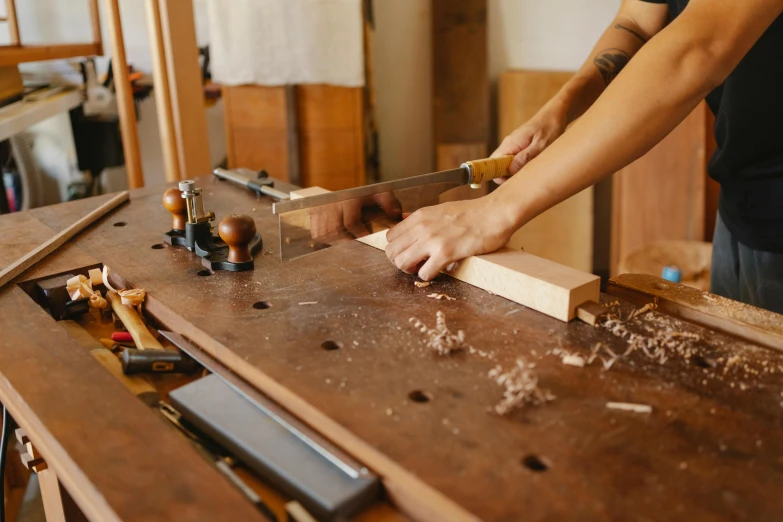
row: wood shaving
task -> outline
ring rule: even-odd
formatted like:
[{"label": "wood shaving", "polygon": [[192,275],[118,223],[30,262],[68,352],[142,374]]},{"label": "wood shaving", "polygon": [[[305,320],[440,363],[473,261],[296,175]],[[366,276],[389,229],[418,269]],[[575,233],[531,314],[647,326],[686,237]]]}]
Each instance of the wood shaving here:
[{"label": "wood shaving", "polygon": [[146,294],[145,289],[130,289],[126,290],[121,290],[117,292],[121,299],[122,304],[127,305],[134,306],[138,306],[142,304],[145,298]]},{"label": "wood shaving", "polygon": [[106,308],[108,306],[108,302],[97,292],[90,297],[89,302],[89,306],[93,308],[102,309]]},{"label": "wood shaving", "polygon": [[628,320],[633,319],[649,311],[653,310],[657,308],[657,303],[653,302],[654,303],[649,303],[641,308],[633,312],[633,313]]},{"label": "wood shaving", "polygon": [[431,285],[431,282],[427,281],[414,281],[414,285],[419,288],[422,288],[427,287]]},{"label": "wood shaving", "polygon": [[[94,294],[91,283],[88,279],[84,278],[84,281],[80,282],[77,286],[69,289],[66,287],[72,300],[76,300],[85,298],[89,298]],[[83,275],[78,277],[84,277]]]},{"label": "wood shaving", "polygon": [[93,286],[100,284],[102,284],[102,274],[101,270],[96,268],[97,269],[90,269],[88,272],[89,278]]},{"label": "wood shaving", "polygon": [[569,354],[564,356],[561,360],[563,364],[578,367],[585,367],[585,360],[581,356],[573,354]]},{"label": "wood shaving", "polygon": [[81,284],[87,281],[87,277],[83,275],[78,275],[70,278],[66,281],[66,288],[69,292],[69,293],[79,289],[81,286]]},{"label": "wood shaving", "polygon": [[143,289],[138,288],[130,289],[124,289],[116,290],[109,282],[109,276],[111,269],[105,264],[102,271],[102,281],[107,290],[116,292],[120,296],[122,304],[137,307],[139,314],[142,315],[141,305],[145,298],[147,292]]},{"label": "wood shaving", "polygon": [[741,362],[742,358],[738,355],[734,355],[727,360],[724,369],[724,374],[728,371],[730,367],[740,362]]},{"label": "wood shaving", "polygon": [[[695,333],[673,330],[671,323],[665,322],[659,314],[655,313],[656,303],[651,303],[633,312],[627,319],[623,320],[616,316],[611,316],[600,325],[614,335],[626,341],[628,348],[621,354],[614,353],[608,346],[598,343],[594,346],[587,360],[588,365],[598,358],[602,361],[604,368],[608,370],[617,360],[623,359],[637,351],[641,351],[646,357],[664,365],[672,356],[677,355],[682,357],[687,361],[698,352],[695,343],[701,341],[701,337]],[[625,324],[648,312],[653,313],[644,329],[651,335],[632,332]]]},{"label": "wood shaving", "polygon": [[519,357],[511,370],[504,372],[500,365],[489,371],[488,376],[497,384],[505,388],[502,400],[494,408],[499,415],[505,415],[517,408],[530,404],[538,405],[556,399],[549,391],[540,389],[538,385],[538,376],[534,369],[535,365],[527,362],[525,358]]},{"label": "wood shaving", "polygon": [[436,316],[436,328],[430,329],[416,318],[412,317],[409,320],[420,332],[425,334],[429,337],[425,345],[440,355],[448,355],[465,348],[473,349],[469,345],[465,343],[465,336],[464,331],[460,330],[455,334],[450,331],[446,325],[444,312],[437,311]]},{"label": "wood shaving", "polygon": [[427,295],[428,298],[432,298],[435,299],[440,300],[444,299],[448,301],[453,301],[457,299],[455,298],[445,294],[435,293],[434,293]]},{"label": "wood shaving", "polygon": [[[596,343],[591,350],[591,355],[587,358],[586,364],[589,365],[597,358],[601,359],[603,367],[606,370],[610,369],[615,362],[619,359],[619,356],[612,351],[609,347],[604,345],[601,343]],[[603,350],[604,354],[601,353]]]},{"label": "wood shaving", "polygon": [[301,306],[306,305],[314,305],[319,303],[315,301],[310,301],[308,302],[301,302],[297,303]]},{"label": "wood shaving", "polygon": [[109,282],[109,278],[110,268],[106,265],[104,265],[102,272],[102,281],[107,290],[118,292]]},{"label": "wood shaving", "polygon": [[628,411],[636,413],[651,413],[653,408],[649,405],[629,403],[615,402],[608,402],[605,406],[609,409],[625,411]]}]

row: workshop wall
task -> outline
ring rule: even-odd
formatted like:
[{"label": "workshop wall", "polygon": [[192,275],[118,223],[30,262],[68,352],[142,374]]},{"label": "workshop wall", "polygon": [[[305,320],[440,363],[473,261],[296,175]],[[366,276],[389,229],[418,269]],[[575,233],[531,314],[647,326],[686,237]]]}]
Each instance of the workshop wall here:
[{"label": "workshop wall", "polygon": [[[431,113],[432,78],[430,1],[425,0],[374,0],[376,29],[372,40],[382,178],[392,179],[430,171],[434,166]],[[583,62],[595,41],[611,20],[620,4],[620,0],[488,0],[489,71],[494,93],[500,73],[509,68],[522,68],[552,70],[574,70]],[[90,35],[87,0],[26,0],[18,3],[20,30],[29,43],[83,41]],[[139,0],[120,0],[128,61],[140,70],[149,73],[152,67],[143,9]],[[154,101],[150,98],[140,106],[139,134],[145,178],[148,185],[163,182],[163,163]],[[222,105],[208,108],[208,128],[213,164],[225,157]],[[197,35],[200,46],[208,42],[205,0],[194,0]],[[30,71],[46,70],[58,76],[74,75],[74,68],[62,61],[45,64],[27,64],[24,69]],[[124,177],[123,168],[107,176],[121,184]],[[65,168],[61,176],[72,175],[72,169]],[[7,35],[0,35],[0,43],[7,39]],[[72,150],[64,154],[76,157]],[[49,128],[48,135],[57,134]],[[493,93],[493,108],[497,98]]]},{"label": "workshop wall", "polygon": [[[373,66],[375,75],[380,149],[381,174],[384,179],[393,179],[430,171],[434,168],[431,113],[432,80],[431,43],[431,2],[423,0],[375,0],[376,29],[373,41]],[[569,71],[577,69],[582,64],[600,35],[612,20],[622,0],[488,0],[489,72],[492,84],[493,130],[497,128],[495,117],[497,82],[502,71],[511,68]]]}]

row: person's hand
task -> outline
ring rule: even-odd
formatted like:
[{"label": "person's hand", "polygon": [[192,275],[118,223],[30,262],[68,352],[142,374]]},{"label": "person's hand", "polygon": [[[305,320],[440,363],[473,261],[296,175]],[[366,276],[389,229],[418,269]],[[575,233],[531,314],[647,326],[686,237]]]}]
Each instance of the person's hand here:
[{"label": "person's hand", "polygon": [[[545,106],[531,119],[506,137],[491,157],[514,155],[514,159],[509,167],[509,174],[514,175],[529,162],[539,155],[542,151],[563,134],[567,126],[567,117],[563,112],[549,106]],[[499,178],[494,180],[498,184],[502,184],[507,178]]]},{"label": "person's hand", "polygon": [[511,211],[498,207],[491,194],[478,199],[445,203],[420,209],[406,218],[387,232],[388,245],[385,250],[388,258],[400,269],[410,274],[418,272],[420,279],[427,281],[432,279],[447,266],[466,257],[492,252],[504,246],[515,229]]},{"label": "person's hand", "polygon": [[376,218],[382,216],[397,222],[402,216],[402,209],[400,203],[391,192],[386,192],[359,199],[354,199],[314,208],[310,214],[311,232],[311,237],[315,239],[336,238],[344,237],[346,231],[350,234],[350,238],[366,236],[369,232],[362,218],[363,212],[375,211],[377,214]]}]

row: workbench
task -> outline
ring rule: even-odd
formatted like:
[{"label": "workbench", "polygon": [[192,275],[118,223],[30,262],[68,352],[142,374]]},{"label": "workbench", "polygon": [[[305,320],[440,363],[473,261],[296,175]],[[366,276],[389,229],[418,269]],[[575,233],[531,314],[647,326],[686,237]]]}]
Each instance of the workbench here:
[{"label": "workbench", "polygon": [[[145,314],[169,330],[182,334],[271,399],[381,477],[386,499],[358,520],[487,521],[560,520],[783,520],[783,360],[780,316],[759,312],[762,339],[755,343],[672,315],[661,306],[624,323],[642,338],[665,330],[689,342],[676,346],[663,363],[638,350],[605,369],[598,360],[581,368],[563,363],[561,353],[577,354],[585,359],[605,346],[618,355],[627,350],[627,338],[577,320],[566,323],[441,274],[427,289],[414,286],[415,277],[398,271],[381,252],[354,240],[281,264],[277,221],[270,211],[272,200],[212,178],[199,178],[207,208],[221,217],[235,212],[252,216],[264,242],[252,272],[210,272],[191,252],[162,244],[162,234],[171,227],[171,216],[160,204],[165,186],[132,191],[130,200],[0,291],[0,398],[89,520],[260,520],[264,518],[173,429],[115,380],[21,289],[18,283],[89,266],[107,265],[129,286],[146,289]],[[0,267],[7,265],[106,200],[108,195],[0,217]],[[520,355],[535,364],[540,386],[556,398],[542,405],[527,405],[501,417],[493,410],[504,390],[487,376],[494,367],[511,368]],[[462,330],[473,350],[440,357],[425,347],[423,335],[409,322],[412,317],[431,327],[439,310],[453,331]],[[653,300],[652,291],[634,290],[634,277],[623,276],[624,298],[601,295],[625,319],[637,308],[632,297]],[[650,414],[607,409],[608,401],[649,405]],[[729,317],[724,301],[711,310],[712,296],[704,295],[701,314]],[[679,286],[640,278],[640,286],[654,284],[661,293]],[[432,292],[447,294],[455,300],[428,299]]]}]

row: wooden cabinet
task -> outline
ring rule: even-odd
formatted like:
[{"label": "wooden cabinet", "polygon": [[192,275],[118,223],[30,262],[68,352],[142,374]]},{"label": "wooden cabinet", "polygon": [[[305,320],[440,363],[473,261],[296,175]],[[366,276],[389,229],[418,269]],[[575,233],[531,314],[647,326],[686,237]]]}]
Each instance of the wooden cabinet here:
[{"label": "wooden cabinet", "polygon": [[610,275],[617,275],[619,263],[631,253],[653,242],[663,240],[687,240],[702,241],[706,238],[711,239],[712,233],[705,224],[709,218],[713,228],[717,197],[714,181],[708,180],[706,168],[712,148],[712,116],[704,101],[674,130],[663,140],[643,157],[614,175],[612,182],[611,254]]},{"label": "wooden cabinet", "polygon": [[323,85],[301,85],[293,87],[252,86],[223,87],[224,108],[229,168],[244,167],[256,170],[266,169],[272,177],[304,186],[319,186],[332,191],[366,184],[365,119],[364,89]]},{"label": "wooden cabinet", "polygon": [[[527,252],[587,272],[593,272],[593,241],[594,237],[593,190],[592,186],[545,212],[528,223],[513,236],[509,246],[513,248],[523,248]],[[532,117],[571,77],[573,73],[560,72],[515,70],[508,71],[501,76],[499,98],[499,140],[503,138]]]}]

